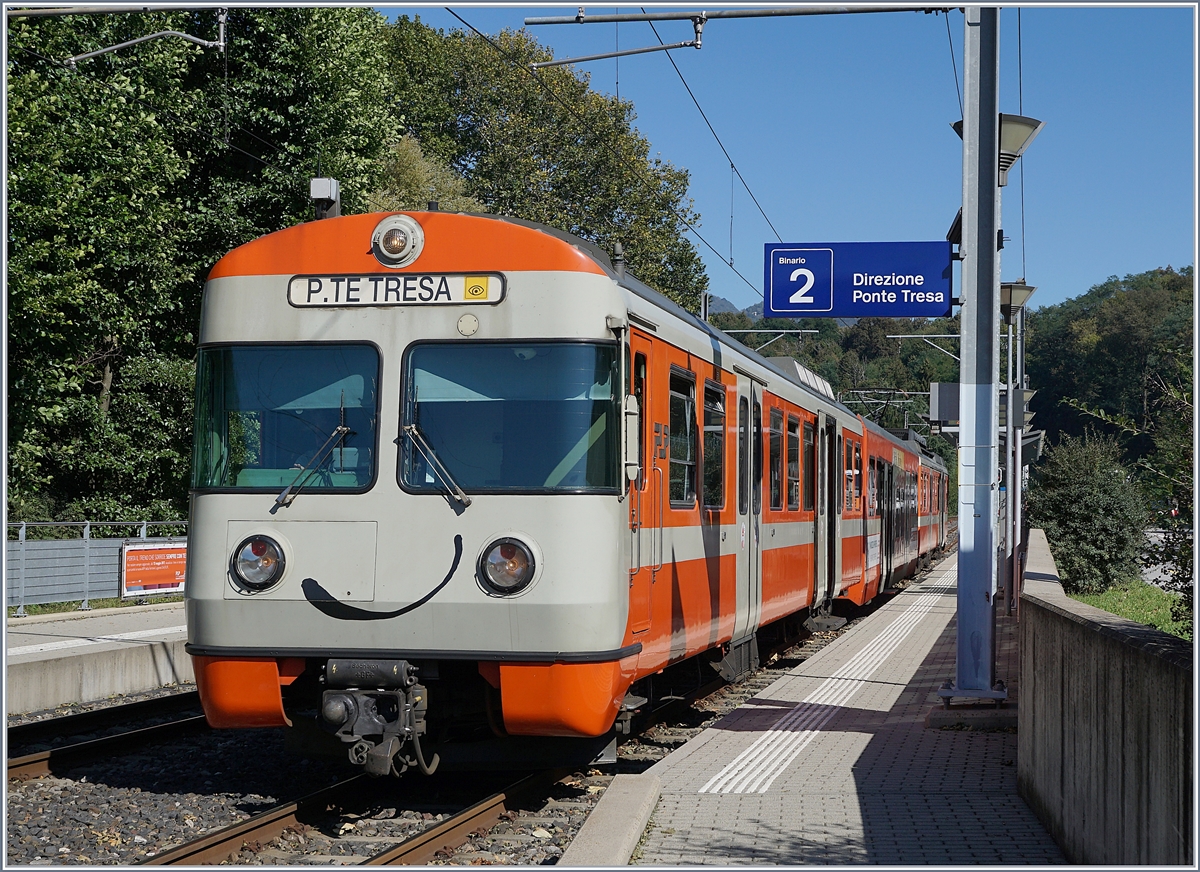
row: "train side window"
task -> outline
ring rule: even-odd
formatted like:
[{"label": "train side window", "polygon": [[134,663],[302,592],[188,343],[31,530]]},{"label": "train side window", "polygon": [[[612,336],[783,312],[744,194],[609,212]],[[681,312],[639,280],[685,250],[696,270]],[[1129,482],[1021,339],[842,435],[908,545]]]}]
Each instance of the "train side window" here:
[{"label": "train side window", "polygon": [[854,507],[855,511],[860,511],[862,507],[862,453],[861,442],[854,441],[854,464],[853,468],[854,482]]},{"label": "train side window", "polygon": [[844,445],[844,509],[851,512],[854,508],[854,497],[853,478],[854,474],[853,455],[853,440],[846,439]]},{"label": "train side window", "polygon": [[751,485],[752,512],[756,515],[761,514],[761,496],[763,472],[763,444],[762,421],[762,409],[756,398],[753,403],[752,424],[753,428],[752,447],[752,455],[753,473]]},{"label": "train side window", "polygon": [[783,419],[782,412],[777,409],[770,409],[769,439],[769,466],[770,508],[774,510],[781,510],[783,505],[782,455],[783,427]]},{"label": "train side window", "polygon": [[670,501],[673,507],[688,507],[694,504],[696,476],[696,421],[694,376],[689,373],[673,371],[670,378],[669,471],[669,489]]},{"label": "train side window", "polygon": [[645,385],[646,375],[646,355],[637,352],[632,370],[633,380],[633,391],[638,407],[638,434],[637,455],[639,468],[636,483],[636,490],[642,490],[644,486],[646,464],[645,459],[645,432],[646,410]]},{"label": "train side window", "polygon": [[739,455],[738,478],[738,494],[739,514],[745,515],[749,510],[748,488],[749,427],[749,402],[747,398],[741,397],[739,405]]},{"label": "train side window", "polygon": [[793,511],[798,510],[800,506],[800,457],[799,420],[794,416],[789,415],[787,429],[787,509]]},{"label": "train side window", "polygon": [[815,426],[810,422],[805,422],[803,429],[804,451],[803,502],[804,511],[813,511],[815,504],[816,470],[816,449]]},{"label": "train side window", "polygon": [[710,383],[705,385],[704,404],[703,476],[703,505],[707,508],[722,508],[724,504],[725,402],[725,391],[723,386],[715,386]]}]

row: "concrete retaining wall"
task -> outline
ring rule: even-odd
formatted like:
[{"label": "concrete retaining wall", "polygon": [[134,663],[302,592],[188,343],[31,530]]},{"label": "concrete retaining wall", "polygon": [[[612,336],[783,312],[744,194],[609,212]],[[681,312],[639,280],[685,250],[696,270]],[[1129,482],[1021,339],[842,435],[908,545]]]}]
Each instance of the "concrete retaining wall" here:
[{"label": "concrete retaining wall", "polygon": [[7,708],[9,714],[47,710],[66,703],[86,702],[170,685],[195,682],[192,661],[185,649],[186,639],[172,642],[152,642],[99,653],[82,653],[70,656],[7,665]]},{"label": "concrete retaining wall", "polygon": [[1043,530],[1032,530],[1020,607],[1021,678],[1019,687],[1018,790],[1074,864],[1193,864],[1193,645],[1169,635],[1065,597]]}]

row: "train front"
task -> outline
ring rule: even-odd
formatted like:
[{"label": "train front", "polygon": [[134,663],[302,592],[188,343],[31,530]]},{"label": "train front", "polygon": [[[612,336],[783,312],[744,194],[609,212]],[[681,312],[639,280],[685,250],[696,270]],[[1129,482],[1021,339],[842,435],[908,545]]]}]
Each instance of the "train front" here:
[{"label": "train front", "polygon": [[596,737],[609,732],[631,678],[639,647],[630,643],[622,461],[622,293],[596,253],[548,231],[494,218],[434,212],[330,218],[282,230],[236,249],[216,264],[206,284],[200,329],[186,604],[189,644],[205,714],[216,727],[297,725],[323,736],[372,774],[436,766],[433,752],[497,735]]}]

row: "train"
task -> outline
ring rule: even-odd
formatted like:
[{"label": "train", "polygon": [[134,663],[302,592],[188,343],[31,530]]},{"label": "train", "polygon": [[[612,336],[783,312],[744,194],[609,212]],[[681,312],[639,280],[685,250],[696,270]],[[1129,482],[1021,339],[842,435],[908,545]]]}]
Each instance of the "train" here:
[{"label": "train", "polygon": [[835,600],[863,605],[914,573],[947,543],[947,468],[915,433],[886,431],[839,402],[826,381],[791,358],[760,356],[628,274],[622,256],[559,230],[510,217],[433,211],[345,215],[301,223],[239,246],[216,263],[205,284],[199,329],[186,595],[187,644],[207,721],[215,728],[290,727],[320,740],[371,775],[435,770],[440,762],[517,747],[603,750],[643,710],[677,694],[672,674],[737,678],[759,665],[761,641],[781,627],[829,620]]}]

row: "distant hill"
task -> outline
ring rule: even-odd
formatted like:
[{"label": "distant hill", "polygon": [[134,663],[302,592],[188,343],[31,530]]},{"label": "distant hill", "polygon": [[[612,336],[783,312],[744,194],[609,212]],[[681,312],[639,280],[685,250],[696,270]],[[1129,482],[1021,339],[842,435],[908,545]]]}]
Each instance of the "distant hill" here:
[{"label": "distant hill", "polygon": [[728,313],[732,313],[740,311],[736,305],[722,297],[715,295],[710,295],[709,302],[709,314]]}]

